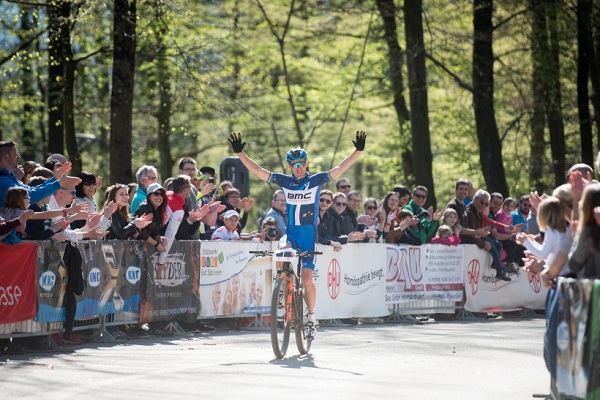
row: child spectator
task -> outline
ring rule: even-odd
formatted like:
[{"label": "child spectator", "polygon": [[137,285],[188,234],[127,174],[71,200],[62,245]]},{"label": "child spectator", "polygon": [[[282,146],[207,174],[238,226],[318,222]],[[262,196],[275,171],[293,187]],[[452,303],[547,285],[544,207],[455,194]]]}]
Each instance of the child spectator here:
[{"label": "child spectator", "polygon": [[[223,221],[224,225],[215,230],[215,231],[212,235],[212,240],[252,240],[257,234],[254,232],[250,234],[244,234],[240,235],[238,232],[238,223],[240,219],[238,212],[234,210],[229,210],[224,212],[223,217]],[[260,234],[257,236],[260,237]]]},{"label": "child spectator", "polygon": [[397,215],[397,220],[391,221],[390,230],[386,236],[386,243],[393,243],[400,244],[402,243],[417,246],[423,244],[420,238],[409,228],[416,225],[420,222],[418,218],[414,218],[412,211],[405,209],[401,209]]},{"label": "child spectator", "polygon": [[456,210],[452,208],[446,208],[444,212],[443,216],[441,220],[441,224],[449,226],[453,231],[455,233],[460,234],[462,231],[462,226],[458,222],[458,214]]},{"label": "child spectator", "polygon": [[[509,226],[512,225],[512,217],[511,213],[516,209],[516,203],[515,199],[511,197],[507,197],[503,202],[500,210],[494,215],[494,219],[498,222]],[[511,233],[513,232],[508,232],[505,228],[499,227],[498,230],[501,233]]]},{"label": "child spectator", "polygon": [[[11,187],[6,192],[4,200],[4,206],[1,211],[1,216],[8,220],[17,218],[29,208],[29,193],[24,187]],[[85,206],[71,208],[52,211],[35,212],[29,219],[40,219],[42,220],[63,215],[65,216],[69,213],[82,211]],[[25,232],[26,224],[21,224],[10,232],[6,237],[2,239],[3,243],[11,245],[20,243],[21,239],[25,238]],[[63,230],[69,223],[61,223]],[[68,218],[63,218],[62,222]]]},{"label": "child spectator", "polygon": [[460,230],[458,230],[458,233],[451,228],[450,226],[446,225],[442,225],[438,228],[437,235],[430,241],[435,244],[441,244],[451,246],[455,246],[461,243],[459,236]]}]

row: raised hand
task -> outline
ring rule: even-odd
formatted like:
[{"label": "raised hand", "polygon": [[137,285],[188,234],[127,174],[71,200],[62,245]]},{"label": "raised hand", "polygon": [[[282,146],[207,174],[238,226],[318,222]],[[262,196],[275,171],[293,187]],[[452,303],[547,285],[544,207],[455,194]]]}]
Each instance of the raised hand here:
[{"label": "raised hand", "polygon": [[108,219],[110,219],[118,207],[118,203],[115,202],[111,200],[105,207],[103,213],[104,217]]},{"label": "raised hand", "polygon": [[67,162],[61,165],[58,169],[55,163],[54,168],[54,169],[53,173],[56,180],[60,180],[63,176],[65,176],[70,172],[72,167],[72,163],[71,162]]},{"label": "raised hand", "polygon": [[365,147],[367,134],[363,131],[357,131],[356,134],[356,140],[353,141],[354,146],[357,151],[363,151]]},{"label": "raised hand", "polygon": [[242,209],[247,213],[251,210],[255,202],[253,198],[248,198],[244,197],[241,201],[241,203],[240,204]]},{"label": "raised hand", "polygon": [[81,203],[76,204],[77,199],[74,199],[72,203],[71,202],[71,207],[66,211],[70,214],[75,214],[83,211],[87,211],[88,207],[88,203],[84,202],[79,202]]},{"label": "raised hand", "polygon": [[244,147],[246,144],[246,142],[242,142],[242,138],[241,133],[237,133],[233,132],[228,139],[231,145],[233,150],[235,153],[239,153],[243,152]]}]

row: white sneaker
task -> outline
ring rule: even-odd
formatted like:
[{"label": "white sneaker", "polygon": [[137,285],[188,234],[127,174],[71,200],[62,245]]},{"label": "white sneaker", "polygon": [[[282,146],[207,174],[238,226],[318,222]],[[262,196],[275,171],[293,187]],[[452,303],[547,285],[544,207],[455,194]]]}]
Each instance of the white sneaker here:
[{"label": "white sneaker", "polygon": [[305,326],[306,328],[306,339],[309,340],[314,340],[316,336],[316,323],[312,321],[308,321]]}]

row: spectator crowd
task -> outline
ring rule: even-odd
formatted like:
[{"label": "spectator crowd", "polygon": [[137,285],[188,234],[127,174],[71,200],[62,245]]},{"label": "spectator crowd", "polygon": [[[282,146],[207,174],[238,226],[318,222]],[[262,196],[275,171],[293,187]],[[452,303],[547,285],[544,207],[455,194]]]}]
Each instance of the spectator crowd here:
[{"label": "spectator crowd", "polygon": [[[124,182],[105,187],[102,177],[86,171],[70,177],[71,165],[63,155],[53,153],[43,165],[32,161],[21,162],[16,143],[4,141],[0,143],[0,239],[4,245],[13,245],[25,240],[75,241],[88,239],[101,240],[141,240],[154,247],[159,254],[157,272],[163,274],[166,257],[175,240],[237,240],[276,241],[285,236],[287,225],[285,192],[278,190],[273,193],[270,205],[260,205],[265,214],[256,223],[248,219],[255,204],[253,197],[245,197],[229,180],[218,183],[215,169],[209,166],[199,167],[193,158],[185,157],[179,161],[177,174],[160,182],[156,166],[144,165],[137,170],[134,183]],[[380,200],[353,188],[349,178],[338,178],[334,190],[322,189],[318,201],[318,242],[341,252],[345,244],[355,242],[421,245],[427,243],[443,245],[473,244],[490,253],[497,280],[507,281],[521,268],[540,274],[545,285],[552,287],[558,276],[597,278],[600,267],[600,184],[593,180],[593,169],[587,164],[576,164],[570,169],[565,183],[547,194],[527,193],[517,198],[475,187],[468,179],[460,178],[454,183],[455,195],[444,206],[437,209],[427,205],[428,188],[421,185],[411,188],[398,184]],[[159,326],[151,329],[155,334],[169,334]],[[61,339],[68,341],[73,339],[70,333]],[[137,326],[131,332],[142,333]]]}]

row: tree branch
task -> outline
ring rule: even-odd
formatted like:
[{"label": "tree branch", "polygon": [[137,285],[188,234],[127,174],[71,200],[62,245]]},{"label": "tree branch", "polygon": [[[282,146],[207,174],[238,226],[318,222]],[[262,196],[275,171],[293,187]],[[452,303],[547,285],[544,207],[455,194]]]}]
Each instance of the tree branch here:
[{"label": "tree branch", "polygon": [[436,65],[454,79],[458,86],[471,92],[473,92],[473,89],[471,85],[465,81],[461,79],[458,75],[453,72],[440,61],[433,57],[430,53],[426,52],[426,57],[432,61]]},{"label": "tree branch", "polygon": [[28,46],[33,42],[39,38],[44,32],[45,31],[41,31],[37,33],[37,34],[21,44],[17,49],[3,59],[0,60],[0,66],[12,59],[16,54]]}]

